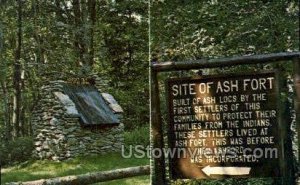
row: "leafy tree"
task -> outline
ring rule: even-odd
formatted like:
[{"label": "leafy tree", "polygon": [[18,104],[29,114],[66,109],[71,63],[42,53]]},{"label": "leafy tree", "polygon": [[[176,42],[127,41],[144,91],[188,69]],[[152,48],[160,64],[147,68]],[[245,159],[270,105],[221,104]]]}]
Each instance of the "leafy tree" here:
[{"label": "leafy tree", "polygon": [[[235,0],[231,1],[209,0],[204,1],[190,0],[151,0],[151,53],[153,62],[178,61],[186,61],[204,58],[216,58],[281,52],[288,51],[299,51],[299,11],[298,2],[294,0],[288,1],[281,0],[273,1],[263,0],[251,1]],[[273,179],[243,179],[239,180],[233,179],[226,179],[222,181],[201,181],[193,180],[184,182],[179,180],[173,183],[175,184],[272,184]],[[248,70],[266,69],[271,66],[262,65],[258,65],[253,68],[253,66],[243,66],[227,69],[221,68],[207,71],[210,73],[216,73],[231,72],[244,73]],[[161,82],[170,77],[187,76],[198,75],[191,71],[182,71],[178,72],[164,73],[159,76]],[[165,116],[167,108],[164,96],[164,84],[160,82],[161,90],[163,116]],[[290,71],[292,67],[290,64],[281,64],[276,67]]]},{"label": "leafy tree", "polygon": [[257,54],[298,50],[299,39],[298,38],[298,12],[297,1],[245,1],[237,0],[224,2],[216,0],[202,1],[152,1],[152,8],[151,25],[152,49],[153,53],[157,55],[159,61],[174,60],[174,61],[183,60],[205,58],[211,58],[227,56]]},{"label": "leafy tree", "polygon": [[[31,135],[31,127],[30,123],[31,113],[38,101],[42,98],[39,93],[42,85],[48,81],[61,79],[66,80],[76,77],[85,78],[95,75],[101,76],[108,81],[109,88],[105,90],[113,94],[125,110],[125,128],[132,128],[139,125],[148,124],[148,95],[147,30],[147,4],[143,1],[134,1],[78,0],[67,0],[59,1],[35,0],[19,1],[1,1],[0,22],[0,67],[0,94],[4,97],[0,103],[0,130],[4,131],[0,135],[7,141],[22,136]],[[14,101],[19,103],[14,105]],[[18,112],[18,116],[13,114]]]}]

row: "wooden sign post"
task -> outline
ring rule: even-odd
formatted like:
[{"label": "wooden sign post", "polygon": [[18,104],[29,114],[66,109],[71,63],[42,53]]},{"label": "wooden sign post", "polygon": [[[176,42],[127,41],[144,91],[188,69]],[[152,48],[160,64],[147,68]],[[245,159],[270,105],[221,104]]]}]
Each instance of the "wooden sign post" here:
[{"label": "wooden sign post", "polygon": [[293,69],[294,67],[294,75],[295,93],[295,101],[296,119],[296,126],[298,134],[298,159],[300,162],[300,140],[299,142],[300,138],[300,60],[299,58],[295,58],[293,62],[294,62]]},{"label": "wooden sign post", "polygon": [[[160,105],[159,89],[158,85],[157,74],[156,72],[152,71],[150,77],[151,75],[151,103],[150,101],[151,109],[151,136],[152,134],[151,141],[152,145],[151,147],[152,151],[157,148],[160,149],[164,148],[163,136],[161,116]],[[165,184],[166,180],[165,175],[165,160],[164,155],[162,155],[152,160],[153,164],[152,167],[151,176],[151,181],[155,184]]]},{"label": "wooden sign post", "polygon": [[[169,119],[169,136],[168,142],[171,147],[169,152],[174,152],[171,150],[185,148],[183,152],[191,152],[183,159],[181,155],[170,157],[169,164],[172,178],[223,178],[235,176],[242,177],[271,177],[278,178],[278,174],[282,179],[281,184],[290,184],[288,172],[288,166],[284,158],[286,153],[284,149],[286,130],[285,121],[279,115],[283,114],[280,99],[278,81],[282,77],[272,73],[254,74],[249,75],[214,77],[194,80],[190,79],[174,80],[169,82]],[[263,64],[294,60],[295,76],[295,84],[297,88],[297,98],[296,96],[298,134],[300,133],[299,118],[299,64],[300,52],[284,52],[280,53],[226,58],[206,60],[206,59],[182,62],[167,62],[151,64],[151,116],[152,150],[164,149],[162,124],[160,107],[159,90],[157,75],[160,72],[226,67],[241,65]],[[151,183],[157,185],[167,183],[165,171],[165,159],[163,155],[157,158],[152,158],[154,164],[152,170],[153,177]],[[257,157],[266,154],[266,148],[277,149],[277,157]],[[211,148],[211,153],[206,153],[205,148]],[[226,156],[214,155],[218,152]],[[194,148],[200,149],[193,154]],[[257,147],[264,151],[261,154]],[[252,97],[246,101],[246,97]],[[185,150],[190,148],[190,151]]]}]

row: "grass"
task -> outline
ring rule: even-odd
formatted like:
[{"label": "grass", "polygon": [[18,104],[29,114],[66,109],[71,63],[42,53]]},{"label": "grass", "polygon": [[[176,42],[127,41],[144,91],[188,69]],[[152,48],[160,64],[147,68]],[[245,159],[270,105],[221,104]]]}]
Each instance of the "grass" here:
[{"label": "grass", "polygon": [[149,144],[150,146],[150,134],[149,125],[144,125],[135,128],[129,131],[125,131],[124,134],[125,142],[125,146],[136,145],[142,145],[146,148]]},{"label": "grass", "polygon": [[[1,184],[8,182],[25,181],[29,181],[47,178],[51,178],[70,175],[77,175],[92,172],[110,170],[134,166],[147,165],[149,164],[149,159],[145,158],[141,159],[132,158],[126,159],[122,158],[120,154],[113,153],[113,154],[102,155],[94,156],[88,156],[80,157],[66,161],[62,162],[58,162],[43,160],[34,161],[30,161],[14,166],[4,168],[1,172],[2,173]],[[140,184],[150,184],[149,176],[140,176],[142,177],[137,177],[112,181],[104,183],[96,183],[101,185],[112,184],[131,184],[135,183]]]},{"label": "grass", "polygon": [[150,177],[148,176],[138,176],[140,177],[129,178],[118,180],[116,180],[105,182],[93,184],[94,185],[131,185],[135,184],[140,185],[149,185],[150,183]]}]

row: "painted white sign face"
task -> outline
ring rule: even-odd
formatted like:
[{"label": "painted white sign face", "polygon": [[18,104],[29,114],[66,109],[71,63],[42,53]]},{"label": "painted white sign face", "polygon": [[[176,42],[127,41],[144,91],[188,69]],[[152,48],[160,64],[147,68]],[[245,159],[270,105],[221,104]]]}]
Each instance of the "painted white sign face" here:
[{"label": "painted white sign face", "polygon": [[252,75],[232,75],[213,77],[206,77],[199,79],[170,79],[167,84],[169,116],[169,143],[172,156],[169,156],[170,160],[171,174],[172,178],[210,178],[251,176],[256,177],[271,177],[280,175],[278,166],[281,153],[279,145],[278,124],[277,96],[278,87],[275,73],[271,72]]},{"label": "painted white sign face", "polygon": [[250,173],[251,168],[249,167],[212,167],[208,165],[209,166],[204,167],[202,170],[205,174],[209,176],[212,175],[249,175]]}]

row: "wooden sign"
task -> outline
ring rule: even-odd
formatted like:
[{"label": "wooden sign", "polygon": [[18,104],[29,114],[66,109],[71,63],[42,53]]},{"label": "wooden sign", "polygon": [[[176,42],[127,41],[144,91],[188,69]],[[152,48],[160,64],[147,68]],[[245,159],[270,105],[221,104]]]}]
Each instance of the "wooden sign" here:
[{"label": "wooden sign", "polygon": [[269,72],[260,74],[244,75],[210,76],[196,79],[189,78],[177,79],[171,79],[167,81],[169,117],[168,137],[170,149],[167,154],[170,160],[170,174],[172,179],[185,178],[200,178],[249,177],[277,177],[281,175],[279,165],[280,159],[282,154],[281,151],[278,121],[278,87],[277,78],[274,72]]}]

